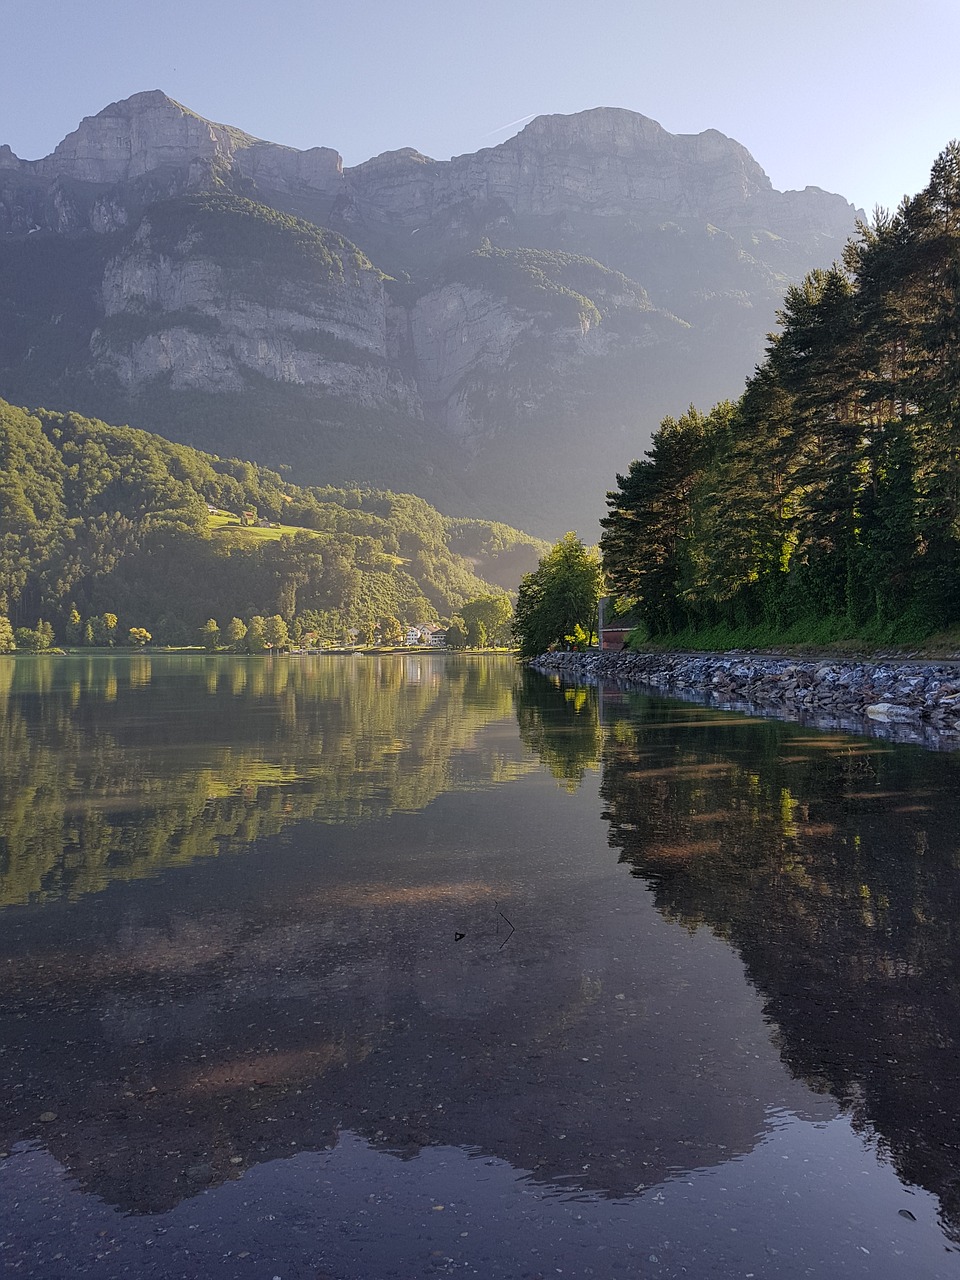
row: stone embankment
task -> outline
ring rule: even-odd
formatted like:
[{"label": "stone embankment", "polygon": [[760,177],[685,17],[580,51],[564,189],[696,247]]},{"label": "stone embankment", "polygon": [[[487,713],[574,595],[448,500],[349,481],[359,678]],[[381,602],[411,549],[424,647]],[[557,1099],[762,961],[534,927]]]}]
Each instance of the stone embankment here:
[{"label": "stone embankment", "polygon": [[545,654],[531,664],[540,671],[591,682],[611,681],[652,688],[672,695],[728,705],[737,704],[752,709],[847,721],[859,719],[879,724],[911,726],[934,731],[940,736],[960,738],[960,662],[893,660],[799,659],[782,655],[768,655],[743,652],[715,653],[557,653]]}]

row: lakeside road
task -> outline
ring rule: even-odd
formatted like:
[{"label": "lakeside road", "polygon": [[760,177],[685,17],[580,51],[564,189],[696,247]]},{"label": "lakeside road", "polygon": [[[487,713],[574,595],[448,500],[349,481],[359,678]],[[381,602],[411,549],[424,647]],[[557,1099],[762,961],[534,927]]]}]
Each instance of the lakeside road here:
[{"label": "lakeside road", "polygon": [[705,653],[598,652],[581,653],[551,652],[533,660],[531,666],[540,672],[560,676],[563,680],[627,684],[685,698],[730,705],[758,714],[786,714],[844,723],[842,727],[874,731],[881,726],[896,726],[906,731],[895,735],[930,744],[960,749],[960,659],[811,657],[740,651]]}]

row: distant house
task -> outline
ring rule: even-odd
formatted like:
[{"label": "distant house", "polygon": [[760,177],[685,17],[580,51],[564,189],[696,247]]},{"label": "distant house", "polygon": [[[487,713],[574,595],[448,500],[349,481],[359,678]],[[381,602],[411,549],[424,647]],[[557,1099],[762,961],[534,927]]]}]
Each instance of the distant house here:
[{"label": "distant house", "polygon": [[434,626],[427,629],[427,636],[426,643],[433,647],[445,647],[447,640],[447,630],[438,626]]}]

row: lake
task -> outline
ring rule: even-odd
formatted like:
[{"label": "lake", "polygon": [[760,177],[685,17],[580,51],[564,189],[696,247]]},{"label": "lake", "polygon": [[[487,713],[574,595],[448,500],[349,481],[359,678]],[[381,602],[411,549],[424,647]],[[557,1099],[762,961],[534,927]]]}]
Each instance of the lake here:
[{"label": "lake", "polygon": [[564,687],[502,658],[446,655],[268,658],[136,654],[0,659],[0,1271],[31,1277],[178,1277],[337,1280],[425,1277],[960,1277],[960,757],[610,689]]}]

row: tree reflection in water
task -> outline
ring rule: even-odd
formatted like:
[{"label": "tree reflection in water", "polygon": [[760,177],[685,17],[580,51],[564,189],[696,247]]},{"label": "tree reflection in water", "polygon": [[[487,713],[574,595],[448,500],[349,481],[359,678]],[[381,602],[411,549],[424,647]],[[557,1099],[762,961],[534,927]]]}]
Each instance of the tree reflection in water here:
[{"label": "tree reflection in water", "polygon": [[602,791],[611,846],[653,892],[658,910],[691,931],[704,926],[737,948],[776,1028],[784,1063],[812,1088],[834,1095],[864,1134],[874,1134],[903,1179],[937,1193],[950,1234],[960,1237],[960,755],[885,744],[611,689],[589,690],[573,733],[568,708],[579,692],[532,676],[523,687],[518,715],[526,741],[536,746],[551,769],[575,780],[589,763],[591,735],[601,736]]},{"label": "tree reflection in water", "polygon": [[[342,680],[344,659],[234,658],[121,654],[111,657],[0,659],[0,905],[76,897],[115,880],[137,878],[219,854],[307,818],[358,822],[421,808],[457,782],[457,759],[483,727],[510,715],[509,659],[441,664],[430,655],[352,660],[350,680]],[[494,780],[506,765],[492,750],[479,769]]]}]

